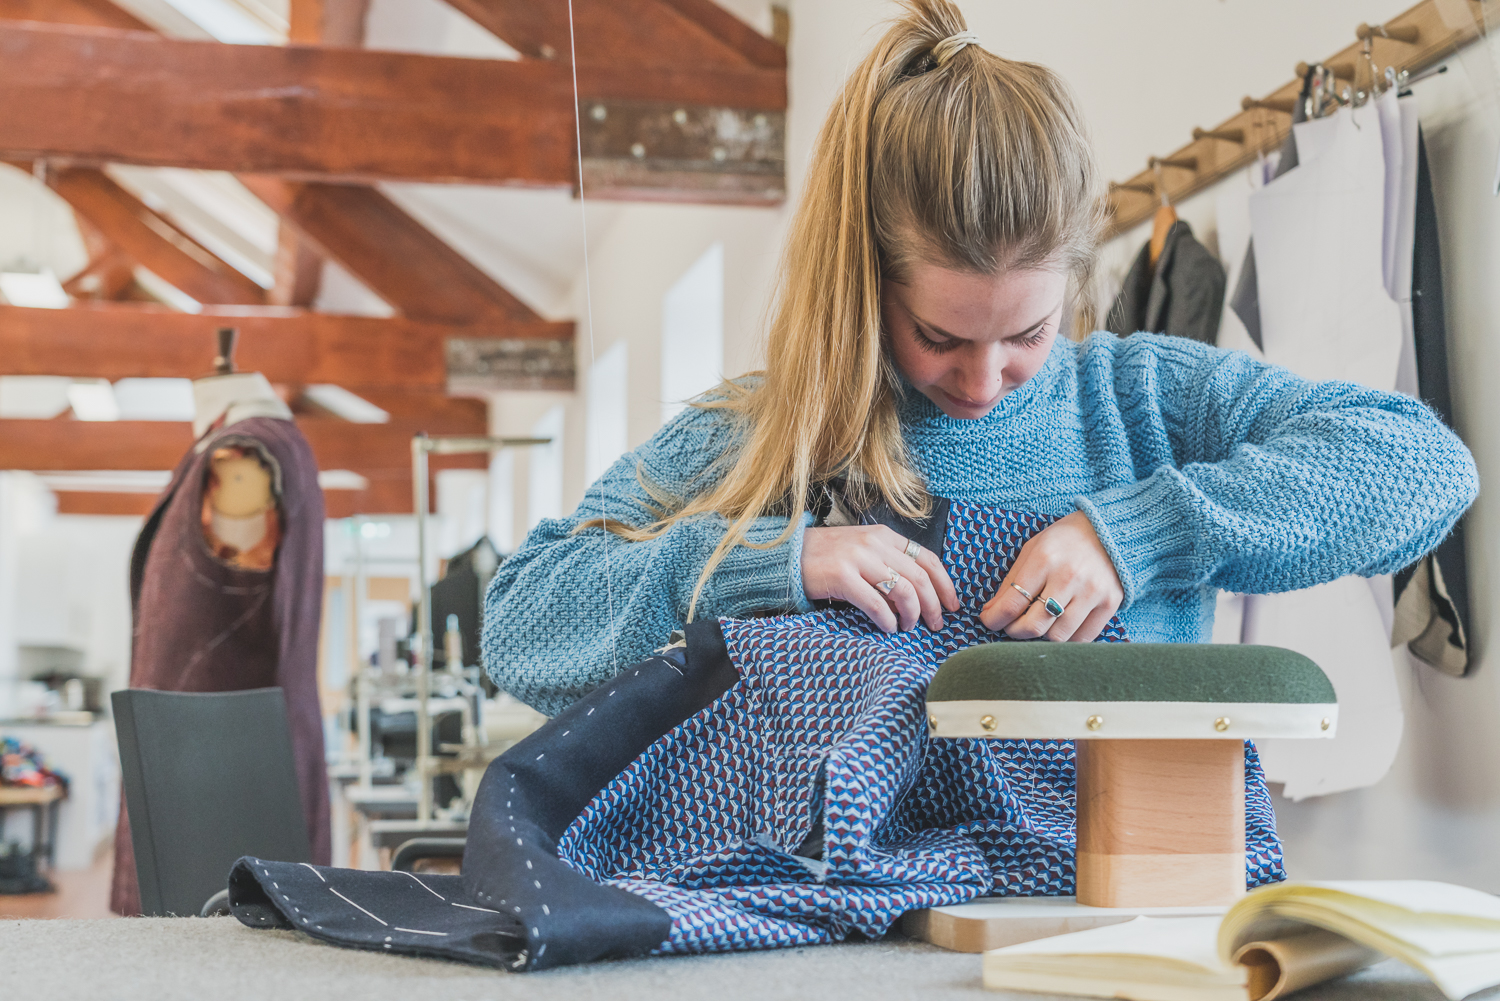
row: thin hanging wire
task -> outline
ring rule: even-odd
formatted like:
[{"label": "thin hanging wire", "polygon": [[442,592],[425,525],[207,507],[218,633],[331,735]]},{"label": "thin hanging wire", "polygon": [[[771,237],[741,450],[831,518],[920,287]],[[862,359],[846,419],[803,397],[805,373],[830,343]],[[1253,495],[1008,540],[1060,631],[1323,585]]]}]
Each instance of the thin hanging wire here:
[{"label": "thin hanging wire", "polygon": [[[568,0],[569,37],[578,171],[578,190],[581,224],[586,307],[591,374],[596,360],[589,257],[581,130],[581,105],[579,96],[573,2]],[[610,563],[610,551],[611,547],[606,504],[608,489],[600,489],[600,520],[604,523],[601,538],[604,551],[607,602],[612,662],[615,674],[620,672],[612,592],[612,577]]]}]

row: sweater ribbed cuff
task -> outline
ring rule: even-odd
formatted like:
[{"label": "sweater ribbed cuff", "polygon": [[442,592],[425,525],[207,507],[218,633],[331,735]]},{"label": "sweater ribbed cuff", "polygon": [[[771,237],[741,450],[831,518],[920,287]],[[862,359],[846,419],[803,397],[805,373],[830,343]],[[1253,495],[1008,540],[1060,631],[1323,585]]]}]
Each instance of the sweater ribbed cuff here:
[{"label": "sweater ribbed cuff", "polygon": [[1196,536],[1193,526],[1175,501],[1180,491],[1180,472],[1163,466],[1147,479],[1075,498],[1076,507],[1087,516],[1117,571],[1124,591],[1121,610],[1128,608],[1164,563],[1179,562],[1190,555]]},{"label": "sweater ribbed cuff", "polygon": [[[712,587],[719,599],[715,603],[715,614],[727,617],[736,617],[767,610],[789,610],[802,614],[813,610],[802,587],[801,556],[805,528],[812,524],[813,516],[807,512],[786,542],[769,549],[738,545],[731,549],[713,575]],[[746,541],[761,544],[775,541],[787,528],[787,518],[763,517],[753,522],[746,534]]]}]

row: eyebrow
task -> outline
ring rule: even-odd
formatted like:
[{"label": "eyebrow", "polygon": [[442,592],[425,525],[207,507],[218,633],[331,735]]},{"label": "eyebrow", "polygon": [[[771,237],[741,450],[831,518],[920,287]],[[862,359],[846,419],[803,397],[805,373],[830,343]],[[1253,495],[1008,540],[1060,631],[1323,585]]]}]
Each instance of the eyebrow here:
[{"label": "eyebrow", "polygon": [[[1001,340],[1012,340],[1022,338],[1034,332],[1045,324],[1058,310],[1062,303],[1060,302],[1041,319],[1029,327],[1017,333],[1004,336]],[[912,318],[925,327],[942,336],[955,340],[967,340],[950,333],[922,318],[912,310],[908,308],[908,312]]]}]

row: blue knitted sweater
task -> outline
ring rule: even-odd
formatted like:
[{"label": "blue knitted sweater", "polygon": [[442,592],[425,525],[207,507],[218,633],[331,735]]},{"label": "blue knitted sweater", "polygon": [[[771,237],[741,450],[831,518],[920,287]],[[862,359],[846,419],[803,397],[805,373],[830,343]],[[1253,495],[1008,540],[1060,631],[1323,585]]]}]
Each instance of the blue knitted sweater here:
[{"label": "blue knitted sweater", "polygon": [[[1216,590],[1267,593],[1299,589],[1347,575],[1387,574],[1411,563],[1437,545],[1478,493],[1478,476],[1468,449],[1422,404],[1410,398],[1340,382],[1311,383],[1282,369],[1182,338],[1100,334],[1081,344],[1058,337],[1043,368],[980,420],[951,419],[913,389],[906,393],[900,418],[912,460],[933,495],[1047,515],[1085,511],[1114,563],[1126,593],[1120,617],[1136,641],[1198,642],[1211,630]],[[483,643],[486,668],[499,687],[552,715],[619,670],[642,659],[683,623],[700,572],[726,529],[722,517],[679,522],[658,539],[631,543],[595,527],[574,535],[577,524],[599,516],[639,525],[654,520],[653,508],[636,472],[676,496],[691,496],[711,483],[740,436],[732,414],[689,407],[595,482],[571,517],[541,522],[496,573],[488,591]],[[772,610],[808,610],[799,565],[805,519],[787,543],[770,549],[735,548],[706,585],[697,614],[734,617]],[[786,518],[764,517],[749,532],[751,542],[770,542],[786,528]]]}]

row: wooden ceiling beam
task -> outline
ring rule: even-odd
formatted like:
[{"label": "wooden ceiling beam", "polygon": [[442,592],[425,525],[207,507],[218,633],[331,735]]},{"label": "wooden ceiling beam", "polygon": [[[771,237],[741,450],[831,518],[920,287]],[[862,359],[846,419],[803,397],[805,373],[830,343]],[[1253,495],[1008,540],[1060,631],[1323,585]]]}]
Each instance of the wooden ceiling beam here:
[{"label": "wooden ceiling beam", "polygon": [[636,67],[658,65],[666,55],[679,64],[716,67],[734,65],[786,69],[786,50],[710,0],[573,0],[573,30],[570,34],[568,0],[447,0],[453,6],[527,57],[568,62],[575,42],[579,64],[611,64]]},{"label": "wooden ceiling beam", "polygon": [[121,30],[153,31],[150,26],[110,0],[0,0],[0,20],[8,20],[62,23]]},{"label": "wooden ceiling beam", "polygon": [[[106,29],[12,22],[0,23],[0,155],[227,170],[313,180],[413,180],[575,186],[572,70],[561,62],[480,60],[322,47],[237,45],[169,39]],[[661,60],[649,66],[579,65],[578,80],[583,101],[653,101],[774,111],[786,108],[786,73],[781,70],[740,64],[709,68]]]},{"label": "wooden ceiling beam", "polygon": [[87,167],[47,168],[45,182],[108,239],[144,267],[199,302],[204,304],[265,305],[267,298],[264,289],[152,209],[99,169]]},{"label": "wooden ceiling beam", "polygon": [[284,384],[335,383],[357,392],[363,387],[421,390],[446,390],[449,370],[445,350],[448,340],[572,341],[573,323],[445,325],[407,319],[359,317],[276,309],[207,309],[197,314],[180,313],[163,307],[80,304],[66,310],[52,310],[0,305],[0,375],[60,375],[78,378],[199,377],[211,370],[214,329],[232,324],[241,331],[235,359],[242,370],[263,372],[271,382]]},{"label": "wooden ceiling beam", "polygon": [[397,310],[412,318],[465,324],[496,317],[527,323],[541,322],[530,308],[381,193],[370,186],[293,182],[262,175],[240,175],[239,179],[302,237],[341,265]]},{"label": "wooden ceiling beam", "polygon": [[[24,420],[0,419],[0,469],[28,470],[36,472],[173,469],[194,443],[190,423],[146,421],[90,422],[71,420]],[[320,470],[404,471],[409,481],[411,464],[411,439],[418,430],[428,430],[411,422],[383,424],[355,424],[331,419],[301,419],[296,422],[311,446]],[[486,455],[433,456],[433,468],[487,468]]]},{"label": "wooden ceiling beam", "polygon": [[290,0],[288,14],[288,41],[295,44],[314,44],[345,47],[358,47],[364,44],[366,19],[371,0]]}]

